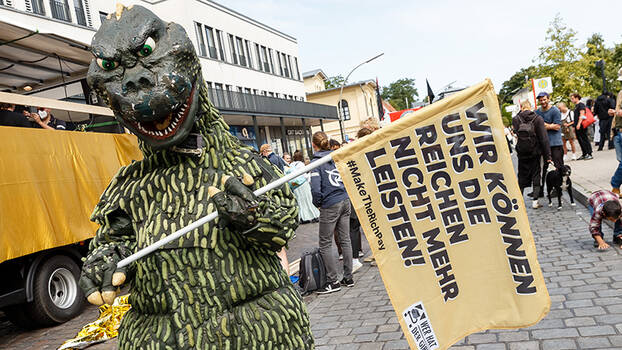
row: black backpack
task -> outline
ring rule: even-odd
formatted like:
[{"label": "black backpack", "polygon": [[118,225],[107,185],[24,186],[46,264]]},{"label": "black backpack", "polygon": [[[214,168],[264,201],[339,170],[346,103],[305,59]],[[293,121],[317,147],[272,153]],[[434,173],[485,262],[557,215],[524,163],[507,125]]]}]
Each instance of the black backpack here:
[{"label": "black backpack", "polygon": [[516,149],[517,155],[524,157],[530,157],[539,154],[538,141],[535,129],[535,124],[534,122],[536,118],[534,118],[530,121],[526,122],[520,115],[518,115],[519,125],[516,133],[517,137]]},{"label": "black backpack", "polygon": [[305,252],[300,259],[299,268],[299,285],[301,289],[301,294],[306,295],[316,290],[323,288],[327,283],[325,266],[319,250],[317,248],[310,252]]}]

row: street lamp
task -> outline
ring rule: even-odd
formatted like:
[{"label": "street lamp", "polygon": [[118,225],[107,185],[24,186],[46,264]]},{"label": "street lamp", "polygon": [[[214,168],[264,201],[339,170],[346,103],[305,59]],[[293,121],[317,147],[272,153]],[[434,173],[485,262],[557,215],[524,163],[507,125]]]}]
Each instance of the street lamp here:
[{"label": "street lamp", "polygon": [[359,64],[351,70],[343,81],[341,85],[339,98],[338,103],[339,122],[341,135],[342,143],[345,142],[344,126],[343,121],[342,108],[341,103],[342,105],[342,96],[343,90],[345,83],[353,72],[358,68],[361,66],[374,60],[377,58],[381,57],[385,53],[381,53]]}]

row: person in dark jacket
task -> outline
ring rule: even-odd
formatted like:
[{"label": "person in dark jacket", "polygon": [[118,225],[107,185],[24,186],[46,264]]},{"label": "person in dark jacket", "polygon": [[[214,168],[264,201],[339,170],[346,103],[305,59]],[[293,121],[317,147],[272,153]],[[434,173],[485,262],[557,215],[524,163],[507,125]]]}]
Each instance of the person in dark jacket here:
[{"label": "person in dark jacket", "polygon": [[[349,230],[349,224],[351,209],[350,201],[335,163],[331,160],[313,170],[311,174],[311,189],[314,205],[320,209],[319,226],[319,247],[326,269],[327,285],[318,290],[318,294],[326,294],[340,290],[341,283],[349,287],[355,286],[352,276],[352,251]],[[322,131],[313,134],[312,145],[314,151],[312,163],[331,153],[328,136]],[[343,279],[339,283],[336,268],[337,260],[332,247],[333,233],[337,229],[343,256]]]},{"label": "person in dark jacket", "polygon": [[[516,147],[518,162],[518,180],[521,194],[526,187],[533,187],[532,197],[533,197],[532,207],[535,209],[541,206],[538,202],[538,197],[541,187],[540,173],[541,167],[540,162],[540,158],[548,162],[552,163],[548,137],[545,127],[543,119],[531,110],[532,107],[530,102],[527,100],[522,102],[521,107],[521,111],[512,119],[512,127],[515,134],[519,135],[519,139]],[[535,150],[531,152],[523,153],[518,145],[521,141],[519,131],[520,126],[525,123],[532,123],[537,141],[537,146]]]},{"label": "person in dark jacket", "polygon": [[260,152],[262,156],[266,157],[269,161],[277,167],[284,173],[284,169],[287,165],[284,160],[273,152],[271,146],[267,144],[263,144],[260,148]]},{"label": "person in dark jacket", "polygon": [[576,136],[582,151],[582,156],[577,159],[580,160],[589,160],[593,159],[592,152],[592,148],[588,136],[588,129],[582,126],[582,121],[587,118],[586,115],[586,105],[581,102],[581,97],[578,93],[574,93],[570,95],[571,102],[575,105],[574,114],[574,122],[576,129]]},{"label": "person in dark jacket", "polygon": [[615,104],[614,100],[610,98],[609,93],[604,93],[596,99],[594,106],[594,114],[598,116],[599,122],[600,138],[599,142],[598,151],[602,151],[604,146],[605,141],[607,141],[609,150],[613,148],[613,143],[610,138],[610,134]]}]

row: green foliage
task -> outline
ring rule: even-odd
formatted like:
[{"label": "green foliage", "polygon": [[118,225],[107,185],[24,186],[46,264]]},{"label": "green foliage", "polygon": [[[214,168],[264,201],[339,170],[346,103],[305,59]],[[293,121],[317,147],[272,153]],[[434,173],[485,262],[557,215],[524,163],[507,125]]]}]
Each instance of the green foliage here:
[{"label": "green foliage", "polygon": [[611,48],[606,47],[602,35],[598,33],[592,34],[584,45],[577,45],[577,33],[565,24],[561,17],[557,14],[547,30],[545,38],[546,45],[540,48],[538,56],[534,61],[535,65],[521,69],[504,82],[499,92],[499,98],[500,104],[511,103],[511,98],[520,88],[529,86],[529,82],[524,80],[526,75],[530,79],[551,76],[554,87],[552,97],[554,103],[561,101],[569,101],[569,94],[575,92],[583,96],[595,98],[602,93],[603,86],[601,69],[595,65],[597,61],[603,60],[605,64],[605,77],[607,90],[615,93],[622,88],[622,83],[617,80],[617,71],[622,65],[622,43],[618,44]]},{"label": "green foliage", "polygon": [[590,70],[594,63],[593,56],[587,53],[582,53],[579,47],[576,46],[577,37],[577,32],[567,26],[558,14],[551,23],[551,25],[547,31],[546,38],[547,45],[540,48],[538,72],[541,75],[534,78],[551,76],[554,89],[551,97],[552,101],[556,102],[568,99],[569,94],[576,92],[583,96],[593,96],[598,93],[588,79],[592,73]]},{"label": "green foliage", "polygon": [[418,93],[415,87],[415,80],[410,78],[404,78],[396,80],[394,83],[393,81],[388,87],[383,87],[382,90],[381,96],[384,100],[388,100],[392,106],[398,110],[400,110],[408,108],[406,101],[407,99],[409,103],[415,102],[416,100],[415,96],[418,97]]},{"label": "green foliage", "polygon": [[341,87],[342,84],[346,84],[345,78],[341,75],[337,75],[337,76],[330,77],[325,80],[325,88],[328,89],[336,88]]},{"label": "green foliage", "polygon": [[516,73],[509,79],[503,83],[502,87],[499,92],[500,105],[505,103],[512,104],[512,96],[518,92],[522,88],[530,86],[529,79],[533,78],[536,73],[538,69],[534,65],[527,68],[523,68]]},{"label": "green foliage", "polygon": [[502,119],[504,126],[508,126],[511,125],[512,121],[512,113],[506,111],[506,107],[510,106],[512,105],[511,101],[510,103],[503,103],[501,106],[501,111]]}]

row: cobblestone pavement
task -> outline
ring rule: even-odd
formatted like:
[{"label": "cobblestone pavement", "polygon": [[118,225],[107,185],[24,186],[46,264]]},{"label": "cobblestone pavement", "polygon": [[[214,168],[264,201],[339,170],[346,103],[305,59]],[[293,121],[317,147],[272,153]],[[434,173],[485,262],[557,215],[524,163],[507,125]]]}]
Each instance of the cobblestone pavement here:
[{"label": "cobblestone pavement", "polygon": [[[622,255],[619,248],[612,248],[605,252],[597,252],[592,246],[592,241],[587,231],[588,212],[581,204],[571,208],[565,197],[563,209],[559,211],[554,208],[545,207],[535,210],[529,208],[528,212],[537,247],[539,259],[552,300],[552,311],[538,324],[532,327],[518,330],[492,330],[471,335],[454,346],[451,350],[497,350],[622,349],[622,275],[615,269]],[[304,298],[308,307],[318,350],[343,349],[408,349],[407,343],[402,333],[376,267],[366,264],[355,276],[356,285],[350,289],[345,287],[339,292],[325,296],[311,295]],[[27,332],[16,330],[6,322],[0,322],[0,349],[55,349],[65,340],[73,336],[81,326],[93,319],[97,313],[95,308],[90,307],[79,317],[61,326],[42,330]],[[306,247],[317,243],[317,225],[305,225],[301,229],[295,242],[290,249],[290,261],[295,260]],[[91,348],[97,350],[114,348],[114,342]],[[605,227],[606,238],[611,241],[611,229]]]}]

